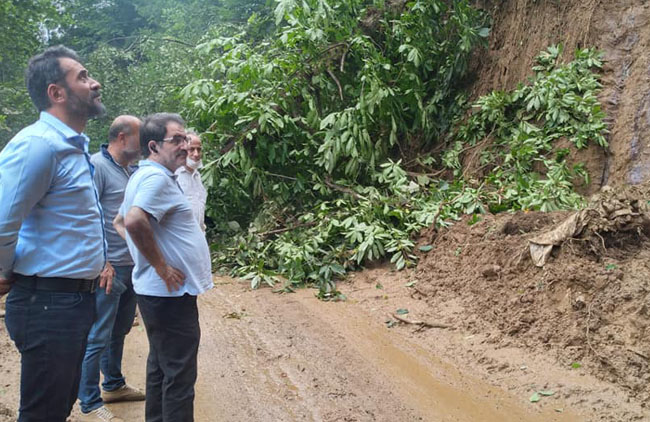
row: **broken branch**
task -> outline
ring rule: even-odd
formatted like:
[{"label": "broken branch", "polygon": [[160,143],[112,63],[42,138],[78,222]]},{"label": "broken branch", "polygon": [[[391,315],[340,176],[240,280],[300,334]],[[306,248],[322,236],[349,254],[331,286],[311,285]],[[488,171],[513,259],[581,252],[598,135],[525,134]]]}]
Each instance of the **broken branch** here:
[{"label": "broken branch", "polygon": [[342,87],[339,81],[332,71],[329,69],[327,69],[327,72],[334,81],[336,84],[338,88],[341,101],[345,100],[344,99],[343,96],[343,92]]},{"label": "broken branch", "polygon": [[422,321],[416,320],[409,320],[395,314],[388,314],[393,318],[403,323],[413,325],[418,325],[422,327],[429,328],[453,329],[453,327],[449,325],[435,322]]}]

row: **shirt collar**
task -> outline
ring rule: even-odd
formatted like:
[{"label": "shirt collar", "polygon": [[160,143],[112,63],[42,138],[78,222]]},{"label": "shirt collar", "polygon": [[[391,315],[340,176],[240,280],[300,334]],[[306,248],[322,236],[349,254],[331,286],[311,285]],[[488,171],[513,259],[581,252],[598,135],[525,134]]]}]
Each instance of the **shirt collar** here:
[{"label": "shirt collar", "polygon": [[[100,147],[100,151],[104,157],[110,161],[114,164],[120,167],[121,167],[119,163],[116,162],[108,150],[108,144],[102,144]],[[130,173],[133,173],[139,167],[136,165],[127,165],[128,169]]]},{"label": "shirt collar", "polygon": [[190,177],[195,178],[201,177],[199,172],[198,169],[196,169],[192,172],[191,172],[183,165],[176,170],[176,174],[179,175],[182,173],[187,173]]},{"label": "shirt collar", "polygon": [[175,180],[177,176],[177,175],[172,172],[167,168],[159,163],[156,162],[148,159],[144,160],[139,161],[139,168],[152,167],[154,167],[160,169],[167,175]]},{"label": "shirt collar", "polygon": [[45,111],[41,111],[40,114],[39,119],[49,125],[57,131],[70,143],[88,153],[89,138],[83,133],[79,133],[51,114]]},{"label": "shirt collar", "polygon": [[179,167],[176,172],[178,174],[183,173],[187,173],[191,175],[192,175],[196,172],[191,172],[183,165]]}]

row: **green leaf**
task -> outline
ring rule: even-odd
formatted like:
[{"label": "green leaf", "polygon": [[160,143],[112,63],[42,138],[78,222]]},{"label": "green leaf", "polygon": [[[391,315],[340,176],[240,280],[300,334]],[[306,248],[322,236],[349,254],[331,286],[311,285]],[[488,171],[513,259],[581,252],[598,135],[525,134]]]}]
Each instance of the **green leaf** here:
[{"label": "green leaf", "polygon": [[471,219],[468,220],[468,225],[471,225],[469,226],[476,224],[476,223],[481,221],[481,218],[479,214],[473,214]]},{"label": "green leaf", "polygon": [[409,313],[408,309],[402,308],[398,308],[395,313],[398,315],[404,315]]},{"label": "green leaf", "polygon": [[547,390],[543,390],[538,392],[541,396],[551,396],[555,394],[555,392],[553,391]]},{"label": "green leaf", "polygon": [[489,36],[490,32],[490,28],[484,27],[485,28],[481,28],[478,32],[478,35],[481,37],[485,38]]},{"label": "green leaf", "polygon": [[539,402],[541,397],[540,396],[538,393],[539,392],[536,392],[532,394],[530,398],[529,397],[530,402],[534,403]]},{"label": "green leaf", "polygon": [[433,246],[431,245],[422,245],[424,246],[420,246],[418,249],[423,252],[428,252],[432,250],[433,248]]}]

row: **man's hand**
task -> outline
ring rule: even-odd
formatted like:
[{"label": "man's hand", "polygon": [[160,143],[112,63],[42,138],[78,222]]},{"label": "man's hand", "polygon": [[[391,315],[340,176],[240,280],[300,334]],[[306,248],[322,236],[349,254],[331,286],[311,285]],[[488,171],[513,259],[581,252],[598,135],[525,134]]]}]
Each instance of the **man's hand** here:
[{"label": "man's hand", "polygon": [[132,206],[129,210],[124,218],[124,226],[134,244],[164,282],[167,288],[170,293],[179,289],[183,286],[185,279],[185,274],[172,266],[168,265],[156,242],[150,220],[154,218],[148,213],[136,206]]},{"label": "man's hand", "polygon": [[114,269],[111,264],[107,261],[105,266],[103,270],[100,275],[99,288],[106,288],[106,294],[109,295],[112,289],[113,280],[115,273]]},{"label": "man's hand", "polygon": [[165,283],[167,287],[168,292],[172,293],[174,291],[179,290],[184,283],[185,279],[185,274],[181,271],[167,264],[165,264],[159,268],[155,268],[156,272],[162,279]]},{"label": "man's hand", "polygon": [[0,276],[0,297],[8,293],[11,289],[11,287],[14,281],[10,277],[6,278],[2,276]]}]

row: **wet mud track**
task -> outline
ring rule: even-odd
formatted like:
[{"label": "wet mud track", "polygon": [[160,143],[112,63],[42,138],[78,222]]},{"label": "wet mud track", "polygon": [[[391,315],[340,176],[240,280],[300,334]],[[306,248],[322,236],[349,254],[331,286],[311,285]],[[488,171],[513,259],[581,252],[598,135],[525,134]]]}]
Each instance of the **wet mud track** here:
[{"label": "wet mud track", "polygon": [[[313,290],[303,290],[291,295],[276,295],[267,290],[249,291],[243,284],[217,278],[217,287],[200,299],[202,339],[199,355],[199,370],[195,406],[196,422],[227,421],[482,421],[576,421],[584,420],[568,413],[559,414],[550,409],[540,413],[531,409],[530,404],[471,376],[438,359],[397,331],[388,330],[381,320],[354,303],[326,303],[315,299]],[[133,382],[143,386],[147,343],[143,329],[137,329],[128,339],[126,355],[131,357],[125,364],[126,373],[139,378]],[[130,403],[112,406],[113,411],[130,420],[143,420],[142,404]]]},{"label": "wet mud track", "polygon": [[[578,421],[590,420],[567,412],[557,413],[551,408],[542,409],[530,406],[528,400],[513,396],[439,359],[407,336],[405,331],[387,329],[382,319],[353,301],[342,303],[327,303],[315,299],[313,289],[287,295],[274,294],[268,289],[249,291],[244,284],[227,279],[215,279],[217,286],[199,300],[202,332],[195,406],[195,421],[200,422],[233,421],[435,421],[443,422]],[[127,339],[123,368],[130,384],[143,388],[148,345],[143,326],[134,327]],[[2,357],[16,362],[3,375],[4,393],[0,395],[0,403],[9,408],[17,406],[19,357],[11,347],[2,328]],[[144,421],[144,406],[141,402],[110,404],[112,412],[128,421]],[[76,421],[79,412],[76,406],[70,421]]]}]

